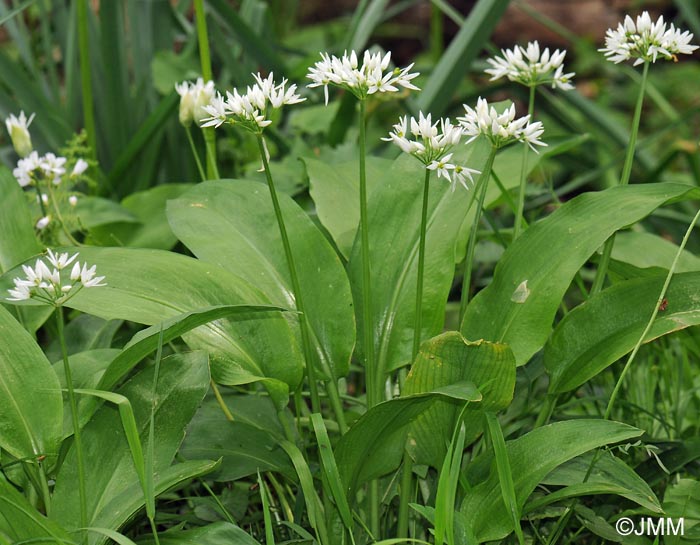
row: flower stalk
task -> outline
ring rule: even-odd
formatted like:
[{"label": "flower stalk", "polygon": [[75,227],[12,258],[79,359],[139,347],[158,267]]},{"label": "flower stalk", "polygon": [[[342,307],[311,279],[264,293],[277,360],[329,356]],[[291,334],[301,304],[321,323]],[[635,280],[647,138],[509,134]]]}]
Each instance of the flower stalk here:
[{"label": "flower stalk", "polygon": [[[519,185],[518,202],[513,231],[512,241],[516,240],[520,234],[523,222],[524,206],[527,172],[527,162],[529,149],[528,146],[523,146],[523,150],[521,167]],[[532,85],[529,88],[528,115],[531,120],[534,113],[534,109],[536,86]]]},{"label": "flower stalk", "polygon": [[93,106],[93,98],[90,61],[90,51],[88,27],[88,0],[79,0],[77,3],[77,16],[78,38],[79,53],[84,124],[91,155],[93,159],[96,157],[97,150],[95,120]]}]

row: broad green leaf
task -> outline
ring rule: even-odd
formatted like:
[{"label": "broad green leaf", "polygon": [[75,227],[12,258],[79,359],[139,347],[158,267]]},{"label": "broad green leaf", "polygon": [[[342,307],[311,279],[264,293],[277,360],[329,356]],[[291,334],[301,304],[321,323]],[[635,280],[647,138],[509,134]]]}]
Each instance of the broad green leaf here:
[{"label": "broad green leaf", "polygon": [[[220,545],[224,544],[231,545],[260,545],[257,541],[239,527],[227,522],[216,522],[211,524],[190,530],[178,531],[171,530],[159,534],[159,541],[160,545]],[[140,540],[138,545],[154,545],[154,540]]]},{"label": "broad green leaf", "polygon": [[352,502],[354,490],[363,482],[378,477],[391,471],[399,465],[406,444],[407,426],[428,409],[439,399],[451,399],[459,402],[462,406],[467,402],[481,402],[482,396],[472,383],[464,381],[454,385],[438,388],[432,391],[393,399],[379,404],[373,407],[360,417],[340,440],[335,450],[335,457],[339,472],[349,498]]},{"label": "broad green leaf", "polygon": [[[288,266],[268,189],[265,185],[255,182],[223,180],[206,182],[198,185],[181,197],[168,203],[168,217],[173,230],[180,240],[202,261],[218,265],[260,289],[272,303],[294,309],[294,300]],[[347,374],[355,336],[350,289],[346,274],[339,259],[325,238],[301,208],[289,197],[280,194],[280,203],[295,260],[304,302],[305,311],[320,370],[327,377],[336,379]]]},{"label": "broad green leaf", "polygon": [[16,458],[37,458],[41,456],[47,456],[51,462],[57,454],[62,435],[63,407],[59,381],[51,365],[31,335],[0,305],[0,447]]},{"label": "broad green leaf", "polygon": [[117,222],[139,224],[138,218],[120,204],[106,198],[85,196],[79,199],[75,209],[77,215],[82,226],[89,230],[96,227]]},{"label": "broad green leaf", "polygon": [[[108,319],[123,319],[150,325],[190,312],[213,306],[239,304],[268,305],[270,300],[250,283],[216,266],[174,253],[145,249],[80,247],[80,259],[96,265],[98,274],[106,276],[107,287],[83,290],[68,302],[68,306]],[[225,384],[242,384],[262,380],[267,387],[273,389],[279,398],[283,398],[286,390],[299,384],[302,372],[301,359],[288,322],[281,315],[265,316],[244,321],[218,320],[186,335],[184,340],[194,348],[207,350],[210,355],[213,376],[216,381]]]},{"label": "broad green leaf", "polygon": [[[550,376],[549,393],[560,393],[572,390],[583,384],[633,349],[644,330],[656,304],[665,279],[661,277],[646,277],[621,282],[597,294],[570,312],[557,326],[544,348],[544,363]],[[660,310],[652,327],[644,341],[649,342],[659,337],[700,323],[700,272],[675,274],[667,291],[665,310]]]},{"label": "broad green leaf", "polygon": [[593,455],[589,453],[575,458],[559,466],[543,479],[541,484],[548,486],[560,486],[564,488],[527,502],[523,513],[532,512],[544,506],[563,499],[585,495],[594,495],[613,494],[626,498],[651,511],[658,513],[663,512],[656,496],[650,487],[637,473],[621,460],[617,458],[609,452],[603,452],[599,456],[592,471],[588,472]]},{"label": "broad green leaf", "polygon": [[0,472],[0,532],[5,532],[8,537],[15,543],[28,540],[39,545],[62,545],[73,542],[67,531],[54,522],[46,518],[33,507],[22,494],[20,494],[5,478]]},{"label": "broad green leaf", "polygon": [[430,75],[424,88],[415,101],[413,111],[432,112],[437,117],[447,110],[455,91],[464,77],[472,62],[481,51],[496,25],[509,4],[509,0],[479,0],[474,6],[457,34]]},{"label": "broad green leaf", "polygon": [[691,479],[680,479],[679,481],[669,485],[665,492],[663,503],[664,512],[673,522],[675,526],[679,523],[679,519],[683,518],[684,528],[683,537],[667,535],[664,542],[673,545],[691,542],[698,542],[700,538],[700,481]]},{"label": "broad green leaf", "polygon": [[121,204],[122,208],[131,213],[138,223],[130,222],[117,222],[99,226],[90,230],[90,237],[101,245],[110,246],[121,246],[151,248],[169,250],[176,244],[177,239],[170,228],[165,212],[166,201],[178,197],[192,186],[189,184],[163,184],[147,190],[131,194],[122,200]]},{"label": "broad green leaf", "polygon": [[[518,365],[524,365],[535,352],[541,348],[549,335],[558,306],[576,273],[602,243],[617,230],[639,221],[659,207],[672,200],[687,197],[698,191],[691,186],[672,183],[659,183],[615,187],[604,191],[587,193],[572,199],[547,218],[533,225],[506,251],[496,267],[493,280],[489,286],[477,294],[467,308],[461,330],[467,338],[504,342],[512,348]],[[529,295],[524,301],[512,296],[522,284],[529,290]]]},{"label": "broad green leaf", "polygon": [[[497,411],[506,408],[512,399],[515,382],[515,361],[508,346],[483,341],[469,342],[457,332],[447,332],[423,343],[404,385],[404,396],[432,391],[437,388],[463,381],[469,381],[476,385],[483,397],[481,403],[467,407],[464,416],[466,435],[466,444],[473,442],[483,429],[483,411]],[[409,429],[409,451],[417,463],[430,465],[435,468],[440,468],[461,407],[459,403],[441,399],[414,420]]]},{"label": "broad green leaf", "polygon": [[[310,194],[315,203],[319,220],[331,235],[341,254],[347,259],[350,255],[360,219],[359,198],[359,169],[357,160],[334,164],[311,158],[304,158],[310,182]],[[368,157],[366,162],[368,199],[382,182],[385,172],[391,167],[392,161],[380,158]]]},{"label": "broad green leaf", "polygon": [[264,471],[274,471],[290,476],[294,476],[294,470],[286,453],[280,447],[280,441],[285,437],[274,406],[268,397],[249,395],[232,395],[222,392],[224,401],[235,419],[231,422],[227,420],[216,400],[212,396],[206,399],[195,415],[189,426],[180,453],[187,459],[222,459],[219,469],[207,478],[223,482],[232,481]]},{"label": "broad green leaf", "polygon": [[[519,510],[538,484],[559,465],[588,451],[600,446],[626,440],[641,435],[642,431],[625,424],[602,420],[581,419],[555,423],[534,430],[519,438],[506,443]],[[467,476],[471,482],[490,465],[489,477],[478,483],[467,493],[460,510],[472,524],[472,529],[479,542],[500,540],[513,531],[513,525],[510,514],[503,501],[492,450],[476,460],[468,469]]]},{"label": "broad green leaf", "polygon": [[[631,264],[639,268],[658,267],[669,269],[678,250],[678,246],[672,242],[652,233],[632,231],[627,231],[617,234],[613,249],[612,258],[616,260]],[[676,273],[700,271],[700,258],[684,249],[676,267]]]},{"label": "broad green leaf", "polygon": [[[372,289],[371,315],[374,327],[375,354],[378,368],[386,373],[410,362],[415,318],[415,301],[424,173],[424,167],[413,157],[400,156],[384,175],[381,185],[373,192],[368,207],[369,237]],[[455,248],[471,197],[470,192],[461,187],[452,191],[449,183],[433,176],[430,182],[428,209],[421,337],[427,340],[442,331],[446,304],[454,276]],[[360,236],[356,236],[348,267],[351,283],[354,290],[358,331],[362,333],[362,277]],[[468,166],[481,169],[483,160],[480,147],[475,157],[470,157]]]},{"label": "broad green leaf", "polygon": [[[124,323],[120,320],[107,320],[87,314],[80,314],[65,326],[65,339],[68,355],[93,350],[110,348],[116,332]],[[55,339],[45,351],[48,359],[55,362],[62,357],[59,339]]]},{"label": "broad green leaf", "polygon": [[[117,529],[137,510],[145,506],[144,498],[118,413],[112,406],[104,404],[83,430],[83,446],[85,455],[88,515],[89,526]],[[206,353],[193,352],[188,354],[176,355],[164,359],[160,370],[155,403],[155,431],[154,468],[157,483],[161,481],[160,490],[176,485],[178,476],[187,474],[195,467],[198,474],[215,466],[210,462],[189,462],[189,466],[170,466],[184,436],[184,429],[191,419],[208,388],[209,376]],[[68,528],[75,528],[80,519],[75,448],[70,449],[56,479],[51,518]],[[147,367],[117,391],[131,402],[142,444],[146,443],[151,407],[151,389],[154,367]],[[90,535],[90,543],[103,543],[104,539]]]}]

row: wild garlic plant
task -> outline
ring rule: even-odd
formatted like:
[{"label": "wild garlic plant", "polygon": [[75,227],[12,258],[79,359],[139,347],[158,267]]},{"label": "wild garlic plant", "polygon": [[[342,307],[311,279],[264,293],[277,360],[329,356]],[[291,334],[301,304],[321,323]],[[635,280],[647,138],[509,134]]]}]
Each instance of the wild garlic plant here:
[{"label": "wild garlic plant", "polygon": [[[598,49],[612,62],[617,64],[634,59],[633,66],[643,65],[641,80],[632,122],[631,130],[623,167],[618,184],[623,186],[629,183],[633,165],[642,110],[650,65],[660,59],[677,61],[680,54],[691,54],[700,47],[690,43],[694,35],[688,31],[682,31],[673,25],[667,26],[662,15],[653,23],[648,12],[644,11],[641,15],[637,16],[636,21],[627,15],[617,28],[607,30],[604,48]],[[615,239],[614,235],[606,241],[591,292],[593,294],[600,292],[604,284]]]},{"label": "wild garlic plant", "polygon": [[10,115],[6,120],[6,126],[15,150],[20,157],[12,173],[21,187],[34,189],[36,202],[40,215],[35,224],[36,229],[42,240],[59,243],[61,234],[71,243],[78,244],[72,233],[77,227],[74,209],[78,202],[79,193],[77,188],[81,182],[90,181],[85,175],[90,165],[84,158],[74,156],[74,148],[81,148],[81,137],[79,136],[69,143],[69,157],[59,156],[51,152],[41,155],[33,149],[29,127],[36,115],[32,113],[28,119],[22,110],[18,116]]},{"label": "wild garlic plant", "polygon": [[[203,78],[198,78],[195,83],[184,81],[175,85],[175,89],[180,97],[179,110],[179,122],[184,127],[188,140],[201,180],[204,181],[207,177],[195,147],[191,131],[193,121],[198,127],[208,115],[204,108],[210,104],[215,95],[214,82],[210,80],[205,83]],[[206,150],[207,154],[206,163],[213,166],[215,178],[219,178],[215,157],[212,156],[213,148],[207,144]]]},{"label": "wild garlic plant", "polygon": [[[528,117],[533,120],[535,103],[535,95],[537,87],[543,85],[549,85],[554,89],[566,91],[574,88],[571,81],[575,73],[565,73],[563,62],[566,54],[565,50],[556,50],[552,52],[547,48],[541,51],[538,41],[528,43],[526,47],[516,46],[512,49],[502,49],[502,57],[497,56],[486,60],[492,67],[485,70],[493,82],[506,76],[509,81],[518,83],[529,88]],[[523,220],[528,147],[523,147],[523,152],[517,206],[515,216],[512,240],[516,240],[521,231]]]}]

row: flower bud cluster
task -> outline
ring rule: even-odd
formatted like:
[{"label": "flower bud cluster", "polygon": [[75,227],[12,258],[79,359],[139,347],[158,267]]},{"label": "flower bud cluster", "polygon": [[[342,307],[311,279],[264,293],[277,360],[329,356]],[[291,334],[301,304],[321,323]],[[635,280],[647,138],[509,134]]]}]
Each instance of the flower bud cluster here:
[{"label": "flower bud cluster", "polygon": [[403,152],[413,156],[423,163],[427,169],[436,171],[438,177],[443,177],[452,184],[453,192],[457,182],[468,189],[467,179],[473,184],[472,174],[480,172],[450,162],[453,154],[448,152],[461,141],[462,133],[461,128],[452,124],[449,118],[442,118],[433,124],[431,114],[425,115],[420,111],[418,119],[406,116],[400,118],[398,123],[394,125],[394,131],[381,140],[392,142],[398,146]]},{"label": "flower bud cluster", "polygon": [[506,77],[510,80],[529,87],[546,84],[551,84],[552,88],[567,90],[574,89],[570,82],[575,73],[564,73],[563,62],[567,51],[558,49],[551,53],[548,47],[541,51],[538,41],[528,43],[526,47],[516,46],[512,49],[502,50],[502,57],[496,57],[486,60],[492,67],[484,71],[491,76],[491,81]]},{"label": "flower bud cluster", "polygon": [[204,118],[209,117],[204,107],[210,104],[215,95],[214,81],[209,81],[204,84],[203,78],[198,78],[195,83],[185,81],[175,85],[176,92],[180,95],[179,116],[179,121],[183,126],[188,127],[194,122],[200,124]]},{"label": "flower bud cluster", "polygon": [[[104,276],[96,276],[96,265],[89,267],[86,263],[82,264],[76,260],[79,254],[77,253],[69,257],[68,253],[59,254],[47,249],[48,257],[37,259],[34,268],[23,264],[24,278],[13,278],[15,288],[7,290],[11,296],[6,299],[10,301],[23,301],[33,299],[54,306],[60,306],[81,289],[86,288],[106,286],[104,282]],[[72,263],[73,265],[69,274],[67,269]]]},{"label": "flower bud cluster", "polygon": [[527,143],[530,148],[537,152],[534,146],[545,146],[548,145],[538,139],[545,132],[541,122],[530,122],[530,116],[527,115],[516,119],[515,105],[512,105],[504,111],[500,113],[484,99],[479,97],[475,110],[464,104],[465,116],[457,118],[465,135],[471,137],[466,143],[470,143],[480,135],[486,136],[495,148],[500,148],[516,141]]},{"label": "flower bud cluster", "polygon": [[6,126],[16,153],[23,158],[27,156],[32,152],[33,148],[30,134],[28,130],[35,116],[33,112],[28,119],[22,110],[18,116],[11,114],[6,120]]},{"label": "flower bud cluster", "polygon": [[362,65],[360,65],[355,51],[351,51],[349,56],[347,52],[340,58],[321,53],[322,60],[309,69],[307,76],[313,82],[307,86],[311,88],[320,86],[324,87],[325,104],[328,104],[328,85],[335,85],[351,92],[359,99],[363,99],[372,94],[376,93],[397,92],[400,87],[413,90],[420,90],[410,82],[420,74],[410,72],[413,64],[401,69],[397,68],[389,69],[391,55],[390,51],[385,54],[364,52]]}]

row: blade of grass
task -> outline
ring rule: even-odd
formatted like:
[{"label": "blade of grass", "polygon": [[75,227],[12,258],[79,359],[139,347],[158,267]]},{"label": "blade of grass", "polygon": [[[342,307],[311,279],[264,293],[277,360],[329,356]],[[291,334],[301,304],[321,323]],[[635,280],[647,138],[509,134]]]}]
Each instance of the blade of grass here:
[{"label": "blade of grass", "polygon": [[155,420],[155,415],[157,400],[157,390],[160,367],[162,355],[163,341],[163,328],[161,324],[160,331],[158,337],[158,344],[155,362],[155,368],[151,396],[151,408],[149,420],[149,431],[145,462],[145,489],[146,509],[149,520],[156,545],[159,545],[159,540],[155,522],[155,503],[154,480]]},{"label": "blade of grass", "polygon": [[13,9],[9,12],[1,17],[0,18],[0,26],[4,25],[7,22],[22,12],[37,1],[35,0],[28,0]]},{"label": "blade of grass", "polygon": [[349,49],[359,51],[365,48],[370,38],[372,33],[381,21],[386,7],[389,0],[371,0],[359,19],[356,27],[348,38]]},{"label": "blade of grass", "polygon": [[97,156],[97,148],[95,124],[93,105],[92,77],[90,63],[90,50],[88,20],[88,9],[87,0],[77,0],[77,17],[78,43],[80,66],[82,98],[83,108],[83,124],[87,134],[88,143],[91,149],[91,156],[94,160]]},{"label": "blade of grass", "polygon": [[447,108],[454,92],[464,76],[465,72],[479,53],[509,4],[509,0],[479,0],[472,10],[459,31],[452,41],[430,76],[424,89],[410,105],[414,114],[419,110],[432,112],[436,116],[442,115]]},{"label": "blade of grass", "polygon": [[311,421],[316,437],[323,469],[333,497],[344,525],[352,534],[353,521],[352,514],[346,496],[344,492],[345,488],[342,483],[326,428],[321,414],[315,413],[310,416]]},{"label": "blade of grass", "polygon": [[500,424],[495,414],[488,411],[485,415],[494,451],[497,471],[499,476],[499,481],[504,502],[508,509],[512,518],[513,526],[520,545],[524,545],[524,538],[520,522],[520,510],[518,509],[512,473],[504,438]]},{"label": "blade of grass", "polygon": [[269,493],[265,484],[261,477],[261,476],[258,470],[257,477],[257,481],[259,488],[262,504],[266,541],[266,545],[275,545],[275,541],[274,534],[270,512]]}]

